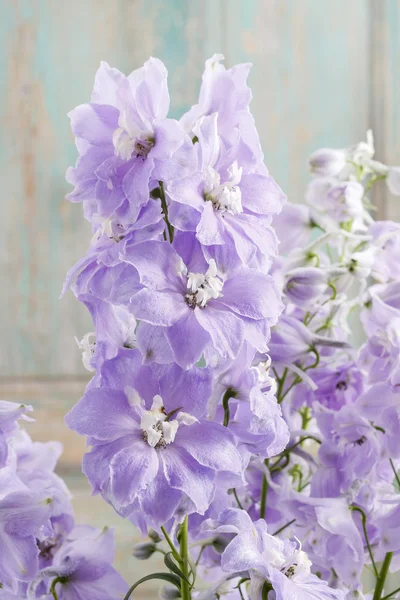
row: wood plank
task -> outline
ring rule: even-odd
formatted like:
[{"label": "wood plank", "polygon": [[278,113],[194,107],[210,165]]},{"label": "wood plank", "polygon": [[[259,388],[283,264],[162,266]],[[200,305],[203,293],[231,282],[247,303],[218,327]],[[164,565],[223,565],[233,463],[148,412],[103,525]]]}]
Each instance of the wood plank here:
[{"label": "wood plank", "polygon": [[247,0],[245,4],[239,0],[230,0],[225,18],[227,30],[225,52],[230,63],[246,60],[254,62],[250,80],[254,97],[252,107],[260,133],[268,168],[293,202],[302,202],[309,176],[307,170],[307,158],[312,151],[322,146],[343,147],[364,138],[368,126],[369,66],[369,4],[363,0],[336,0],[332,3],[325,0]]},{"label": "wood plank", "polygon": [[[371,65],[372,75],[371,98],[371,118],[375,133],[377,158],[390,165],[400,166],[400,79],[398,75],[398,69],[400,54],[400,2],[396,0],[371,0]],[[380,183],[375,196],[379,209],[378,218],[387,218],[400,221],[400,198],[391,195],[384,183]]]}]

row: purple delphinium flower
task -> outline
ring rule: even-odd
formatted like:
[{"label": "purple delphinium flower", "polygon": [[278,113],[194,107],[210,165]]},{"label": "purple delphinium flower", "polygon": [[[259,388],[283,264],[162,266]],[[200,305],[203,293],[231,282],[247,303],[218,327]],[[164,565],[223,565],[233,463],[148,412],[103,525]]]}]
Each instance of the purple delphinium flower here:
[{"label": "purple delphinium flower", "polygon": [[356,181],[337,182],[334,178],[316,178],[310,182],[307,190],[306,197],[308,204],[316,209],[321,216],[323,224],[328,228],[337,228],[338,224],[353,221],[355,226],[359,228],[363,228],[363,223],[367,215],[366,211],[363,205],[364,189],[363,185]]},{"label": "purple delphinium flower", "polygon": [[310,390],[306,393],[307,402],[311,405],[314,400],[326,407],[333,410],[338,410],[344,405],[354,403],[361,394],[365,385],[365,375],[354,362],[348,362],[344,363],[339,363],[336,367],[329,365],[323,366],[312,371],[311,376],[318,389]]},{"label": "purple delphinium flower", "polygon": [[337,496],[348,491],[355,480],[366,478],[376,466],[380,456],[380,439],[382,435],[361,412],[359,407],[356,403],[351,405],[345,405],[338,411],[326,409],[320,405],[314,407],[314,414],[323,439],[319,452],[319,457],[321,465],[319,470],[313,479],[312,489],[315,494],[321,497],[328,497]]},{"label": "purple delphinium flower", "polygon": [[0,401],[0,468],[5,466],[6,464],[9,452],[9,446],[8,442],[10,437],[18,430],[17,422],[20,418],[24,420],[30,420],[26,413],[33,410],[30,405],[21,404],[5,401]]},{"label": "purple delphinium flower", "polygon": [[243,347],[235,360],[226,362],[221,366],[214,382],[213,395],[209,405],[209,416],[227,425],[234,434],[241,448],[253,454],[257,454],[266,458],[277,454],[284,449],[289,439],[288,427],[282,416],[282,411],[275,397],[276,383],[269,375],[269,362],[262,360],[248,343],[244,343]]},{"label": "purple delphinium flower", "polygon": [[27,490],[11,492],[0,500],[0,580],[4,588],[14,592],[18,592],[18,582],[30,582],[35,576],[39,566],[39,551],[36,540],[36,536],[40,530],[46,526],[51,515],[51,509],[52,499]]},{"label": "purple delphinium flower", "polygon": [[373,238],[373,244],[379,248],[374,264],[372,272],[373,277],[380,283],[384,283],[392,281],[398,281],[400,278],[400,224],[392,221],[376,221],[370,227],[368,232]]},{"label": "purple delphinium flower", "polygon": [[161,207],[155,203],[151,203],[142,209],[136,222],[126,234],[120,231],[117,235],[112,232],[102,235],[97,235],[93,238],[91,247],[85,257],[81,259],[68,271],[62,292],[62,296],[70,286],[77,297],[84,295],[88,295],[119,304],[123,303],[125,298],[123,291],[128,280],[130,284],[129,290],[132,295],[132,286],[137,272],[128,265],[122,265],[119,256],[126,246],[130,246],[145,241],[153,239],[161,239],[161,235],[165,225],[161,217]]},{"label": "purple delphinium flower", "polygon": [[248,514],[238,509],[228,509],[222,513],[216,523],[208,523],[215,531],[237,533],[224,551],[221,558],[222,569],[233,574],[248,571],[251,580],[250,597],[255,600],[262,600],[264,586],[274,591],[276,600],[287,600],[292,597],[298,600],[310,600],[314,598],[321,600],[335,600],[344,599],[343,591],[331,589],[326,582],[310,572],[311,563],[306,554],[302,551],[299,543],[281,539],[268,533],[266,522],[262,518],[253,523]]},{"label": "purple delphinium flower", "polygon": [[361,315],[361,320],[368,338],[367,342],[361,350],[361,360],[369,372],[369,378],[371,383],[390,380],[391,385],[400,385],[400,285],[398,281],[390,283],[373,286],[369,291],[370,298],[364,305]]},{"label": "purple delphinium flower", "polygon": [[218,268],[224,271],[234,268],[242,263],[267,272],[271,264],[271,257],[276,254],[277,242],[273,231],[270,227],[271,217],[279,211],[285,198],[281,190],[270,176],[256,172],[253,165],[247,166],[240,154],[240,144],[238,140],[232,148],[223,148],[217,129],[217,113],[200,120],[194,129],[199,142],[195,145],[199,155],[199,171],[187,178],[171,182],[167,187],[168,196],[172,202],[169,208],[169,216],[172,223],[178,230],[195,232],[196,237],[202,246],[207,257],[215,259]]},{"label": "purple delphinium flower", "polygon": [[[140,508],[153,526],[159,526],[167,522],[174,513],[180,502],[189,498],[192,504],[191,512],[205,513],[214,496],[216,474],[221,471],[240,473],[242,469],[242,462],[232,435],[225,427],[202,418],[206,408],[207,397],[200,398],[207,391],[194,370],[180,380],[181,386],[166,382],[165,387],[160,380],[160,394],[145,400],[131,387],[126,387],[125,392],[109,388],[89,389],[85,395],[66,417],[67,424],[78,433],[89,436],[88,442],[93,448],[84,458],[83,468],[91,483],[95,492],[100,493],[122,514],[127,515],[135,509]],[[199,402],[189,390],[189,397],[193,398],[192,407],[185,400],[190,387],[198,392]]]},{"label": "purple delphinium flower", "polygon": [[356,406],[363,417],[368,419],[373,426],[379,439],[380,447],[380,456],[381,460],[395,459],[400,457],[400,412],[399,408],[400,394],[400,390],[398,386],[393,386],[387,383],[378,383],[372,386],[357,398]]},{"label": "purple delphinium flower", "polygon": [[133,295],[129,304],[130,309],[135,317],[152,325],[166,328],[166,336],[176,362],[184,368],[189,368],[200,359],[206,350],[211,347],[224,358],[235,358],[240,350],[245,339],[259,351],[265,351],[271,325],[275,323],[282,308],[280,299],[271,276],[243,267],[225,276],[218,274],[214,260],[200,270],[196,269],[197,265],[185,264],[172,246],[159,242],[146,242],[121,255],[124,260],[134,265],[138,272],[143,289]]},{"label": "purple delphinium flower", "polygon": [[350,586],[359,584],[361,574],[365,559],[364,542],[360,528],[356,525],[354,513],[345,498],[336,498],[307,496],[291,490],[285,490],[281,497],[281,509],[287,520],[296,519],[293,527],[294,533],[300,538],[305,540],[304,546],[314,566],[314,571],[320,571],[327,580],[332,576],[331,568],[335,570],[341,581]]},{"label": "purple delphinium flower", "polygon": [[114,540],[113,531],[108,528],[100,531],[87,526],[81,526],[75,528],[56,554],[52,565],[42,570],[29,586],[28,597],[31,600],[38,598],[37,591],[45,585],[49,594],[52,587],[60,600],[76,600],[80,598],[96,598],[96,600],[112,600],[123,599],[128,590],[128,586],[123,579],[111,565],[114,555]]},{"label": "purple delphinium flower", "polygon": [[136,320],[133,316],[125,307],[116,305],[96,299],[89,295],[85,296],[83,295],[79,298],[88,308],[92,316],[95,327],[95,332],[90,332],[83,337],[81,341],[76,340],[79,347],[82,351],[82,358],[84,366],[90,371],[94,371],[100,368],[103,361],[114,357],[118,352],[119,348],[134,348],[136,344],[136,337],[135,332],[137,324]]},{"label": "purple delphinium flower", "polygon": [[84,201],[86,219],[100,223],[111,219],[116,224],[128,225],[135,221],[140,210],[150,200],[149,183],[152,178],[155,188],[158,180],[167,180],[182,176],[195,168],[195,158],[192,141],[176,120],[166,118],[169,108],[169,97],[167,85],[167,72],[162,62],[152,57],[144,66],[127,77],[103,62],[96,75],[91,103],[79,106],[70,113],[72,127],[80,154],[76,167],[68,171],[67,178],[76,188],[67,196],[72,202]]},{"label": "purple delphinium flower", "polygon": [[285,294],[288,301],[298,306],[306,308],[313,303],[318,301],[327,289],[328,279],[328,274],[325,270],[312,267],[300,267],[290,271],[286,276]]},{"label": "purple delphinium flower", "polygon": [[288,361],[293,362],[303,357],[309,352],[313,345],[313,333],[305,326],[303,322],[292,316],[285,314],[281,316],[277,325],[273,330],[271,335],[271,339],[269,343],[269,352],[273,361],[280,362],[284,362]]},{"label": "purple delphinium flower", "polygon": [[282,211],[273,217],[273,225],[279,240],[279,247],[280,255],[284,255],[296,249],[305,247],[310,240],[313,223],[310,214],[310,210],[306,205],[294,204],[288,202],[283,205]]},{"label": "purple delphinium flower", "polygon": [[[206,61],[199,97],[199,103],[195,105],[181,117],[180,122],[184,129],[193,137],[195,125],[202,117],[218,113],[218,132],[225,144],[231,147],[237,139],[238,131],[240,135],[241,154],[259,166],[263,160],[263,155],[254,121],[249,109],[249,105],[252,98],[251,91],[247,84],[247,79],[251,65],[249,63],[236,65],[228,70],[219,62],[224,59],[223,54],[216,54]],[[267,169],[263,166],[264,171]]]},{"label": "purple delphinium flower", "polygon": [[333,177],[338,175],[345,167],[347,158],[347,154],[345,150],[341,150],[326,148],[321,148],[313,153],[309,158],[310,169],[313,174],[324,177]]}]

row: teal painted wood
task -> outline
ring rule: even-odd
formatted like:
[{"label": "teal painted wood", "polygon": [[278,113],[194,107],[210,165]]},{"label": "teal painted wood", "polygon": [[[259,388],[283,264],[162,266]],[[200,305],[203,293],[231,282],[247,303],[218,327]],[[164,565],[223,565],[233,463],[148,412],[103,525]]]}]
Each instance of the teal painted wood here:
[{"label": "teal painted wood", "polygon": [[232,0],[227,15],[227,55],[230,63],[245,59],[254,63],[251,79],[254,98],[252,106],[264,149],[267,166],[286,192],[291,201],[302,201],[305,187],[309,177],[307,171],[307,157],[315,149],[322,146],[341,147],[359,140],[364,136],[369,123],[369,3],[364,0],[336,0],[332,2],[317,0],[288,0],[280,1],[248,0],[244,2]]},{"label": "teal painted wood", "polygon": [[[90,237],[89,227],[83,221],[81,209],[62,200],[69,188],[64,180],[65,169],[75,161],[76,154],[66,112],[89,98],[95,70],[102,59],[126,72],[141,65],[150,55],[160,56],[170,70],[171,115],[177,117],[196,99],[204,60],[215,52],[225,53],[227,65],[246,60],[255,63],[250,79],[254,95],[253,108],[270,170],[293,201],[301,201],[307,179],[306,156],[320,145],[345,145],[361,138],[371,123],[372,78],[370,32],[376,31],[371,10],[381,4],[364,0],[326,2],[319,0],[113,0],[71,0],[67,3],[48,0],[4,0],[0,6],[0,116],[2,124],[0,172],[6,209],[1,220],[0,303],[0,376],[76,376],[84,373],[73,337],[83,335],[91,326],[85,311],[70,294],[59,303],[58,295],[66,271],[86,250]],[[387,22],[381,26],[386,48],[383,72],[395,71],[400,51],[397,37],[399,4],[397,0],[383,0]],[[389,73],[385,95],[387,125],[399,122],[398,85]],[[395,131],[384,134],[390,156],[398,155],[398,137]]]},{"label": "teal painted wood", "polygon": [[[400,165],[400,84],[399,69],[400,47],[400,2],[396,0],[381,0],[381,2],[372,2],[373,20],[373,47],[372,58],[373,84],[371,92],[371,105],[376,141],[377,156],[381,156],[383,161],[390,165]],[[381,183],[376,195],[379,202],[379,217],[385,217],[400,220],[400,203],[398,198],[391,195],[385,185]]]}]

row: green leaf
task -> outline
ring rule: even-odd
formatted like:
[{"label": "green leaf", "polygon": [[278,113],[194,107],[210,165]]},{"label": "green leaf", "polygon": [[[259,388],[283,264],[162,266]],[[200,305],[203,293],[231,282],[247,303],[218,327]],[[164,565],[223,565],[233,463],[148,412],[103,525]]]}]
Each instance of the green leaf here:
[{"label": "green leaf", "polygon": [[135,583],[131,587],[128,591],[123,600],[129,600],[131,597],[133,591],[141,584],[145,582],[153,579],[157,579],[166,581],[171,584],[180,589],[180,580],[177,576],[170,573],[153,573],[142,578]]},{"label": "green leaf", "polygon": [[190,586],[190,582],[180,569],[176,564],[174,561],[173,557],[172,552],[168,552],[165,556],[164,558],[164,562],[167,568],[174,573],[180,578],[187,582]]}]

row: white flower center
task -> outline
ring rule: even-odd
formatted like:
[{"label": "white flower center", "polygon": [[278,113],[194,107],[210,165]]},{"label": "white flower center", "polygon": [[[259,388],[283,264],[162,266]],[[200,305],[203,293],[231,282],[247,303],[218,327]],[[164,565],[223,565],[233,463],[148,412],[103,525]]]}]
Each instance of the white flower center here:
[{"label": "white flower center", "polygon": [[241,190],[238,186],[241,180],[242,173],[242,169],[236,161],[228,168],[229,180],[221,184],[219,173],[211,167],[207,168],[205,183],[205,200],[212,202],[214,209],[221,211],[225,211],[235,215],[243,212],[241,197]]},{"label": "white flower center", "polygon": [[211,260],[206,274],[194,273],[189,272],[187,278],[187,293],[185,297],[187,303],[193,308],[197,306],[204,308],[209,300],[216,299],[222,295],[223,282],[217,275],[217,270],[215,261]]},{"label": "white flower center", "polygon": [[[79,341],[75,336],[75,340],[79,348],[82,352],[82,360],[83,364],[88,371],[94,372],[95,370],[91,364],[92,358],[96,350],[96,334],[93,332],[89,332]],[[91,341],[91,338],[94,338],[94,341]]]},{"label": "white flower center", "polygon": [[301,573],[309,574],[312,564],[307,555],[304,551],[298,550],[292,558],[291,556],[291,564],[288,566],[281,569],[287,577],[292,579],[297,575]]},{"label": "white flower center", "polygon": [[[190,414],[180,411],[171,421],[165,410],[161,396],[157,395],[153,399],[153,403],[150,410],[143,410],[140,425],[143,432],[143,438],[152,448],[164,448],[173,442],[175,438],[180,425],[189,426],[199,421]],[[137,404],[137,397],[130,400]]]},{"label": "white flower center", "polygon": [[116,156],[118,156],[122,159],[128,161],[133,155],[145,159],[150,151],[153,147],[155,142],[153,132],[143,131],[140,128],[129,123],[125,113],[121,111],[118,122],[120,127],[116,129],[113,135],[113,142]]}]

